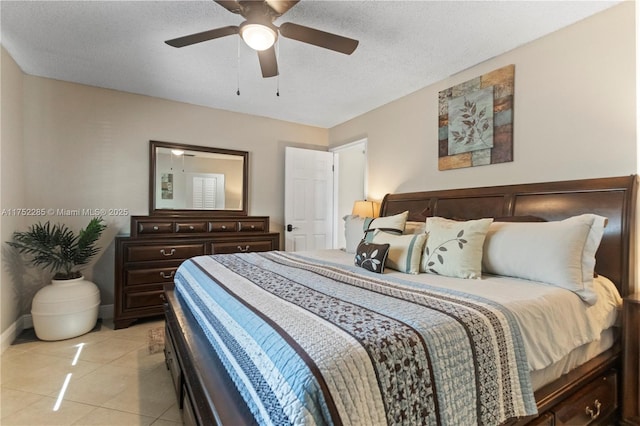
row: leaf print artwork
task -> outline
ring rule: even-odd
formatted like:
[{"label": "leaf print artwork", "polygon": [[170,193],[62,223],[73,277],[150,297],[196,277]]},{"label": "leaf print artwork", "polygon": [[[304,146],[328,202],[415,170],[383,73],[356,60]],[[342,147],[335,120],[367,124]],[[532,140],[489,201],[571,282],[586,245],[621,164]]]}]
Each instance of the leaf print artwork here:
[{"label": "leaf print artwork", "polygon": [[489,147],[490,147],[485,141],[485,133],[489,130],[490,124],[486,115],[487,107],[483,107],[478,113],[477,103],[469,101],[465,98],[464,107],[459,110],[462,114],[461,116],[464,120],[460,120],[464,126],[461,131],[452,131],[455,143],[469,144],[478,140]]},{"label": "leaf print artwork", "polygon": [[438,92],[438,131],[437,135],[438,161],[438,170],[442,171],[468,167],[482,166],[513,161],[513,143],[514,83],[515,65],[511,64],[459,83]]},{"label": "leaf print artwork", "polygon": [[449,131],[448,154],[451,155],[478,150],[493,148],[493,86],[478,90],[449,100],[448,110],[449,118],[448,133]]}]

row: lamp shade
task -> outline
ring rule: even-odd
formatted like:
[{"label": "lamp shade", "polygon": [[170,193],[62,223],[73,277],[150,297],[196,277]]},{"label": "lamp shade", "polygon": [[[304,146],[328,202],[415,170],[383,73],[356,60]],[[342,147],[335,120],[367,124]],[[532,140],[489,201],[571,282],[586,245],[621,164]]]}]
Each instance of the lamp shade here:
[{"label": "lamp shade", "polygon": [[361,217],[378,217],[379,213],[379,208],[378,203],[371,201],[363,200],[359,200],[354,202],[352,213],[353,215],[357,215]]}]

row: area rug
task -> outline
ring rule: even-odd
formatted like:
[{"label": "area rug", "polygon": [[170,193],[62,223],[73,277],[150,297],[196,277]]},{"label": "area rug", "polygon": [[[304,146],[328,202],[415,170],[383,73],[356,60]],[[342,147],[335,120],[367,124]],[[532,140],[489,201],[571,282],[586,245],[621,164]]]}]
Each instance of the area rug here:
[{"label": "area rug", "polygon": [[164,327],[155,327],[148,330],[148,350],[149,354],[152,354],[160,352],[164,350],[165,335],[165,331]]}]

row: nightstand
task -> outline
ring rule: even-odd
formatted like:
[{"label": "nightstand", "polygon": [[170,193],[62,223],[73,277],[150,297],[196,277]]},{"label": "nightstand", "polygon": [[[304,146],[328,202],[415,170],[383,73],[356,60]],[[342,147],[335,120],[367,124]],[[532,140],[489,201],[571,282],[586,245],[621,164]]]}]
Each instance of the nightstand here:
[{"label": "nightstand", "polygon": [[623,360],[623,398],[622,411],[623,424],[632,425],[640,425],[640,293],[636,293],[625,298],[623,306],[624,351]]}]

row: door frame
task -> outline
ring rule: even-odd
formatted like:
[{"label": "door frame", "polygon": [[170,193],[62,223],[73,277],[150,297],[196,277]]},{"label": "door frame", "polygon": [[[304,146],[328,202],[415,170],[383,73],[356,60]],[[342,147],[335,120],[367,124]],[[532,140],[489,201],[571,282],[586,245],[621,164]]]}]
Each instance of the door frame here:
[{"label": "door frame", "polygon": [[340,164],[339,159],[340,152],[349,149],[353,149],[354,147],[361,146],[364,152],[363,180],[362,199],[366,199],[368,192],[368,140],[367,137],[331,148],[328,150],[334,154],[334,177],[333,200],[333,247],[338,249],[338,236],[340,228],[339,224],[342,219],[339,211],[340,181],[341,177],[339,165]]}]

